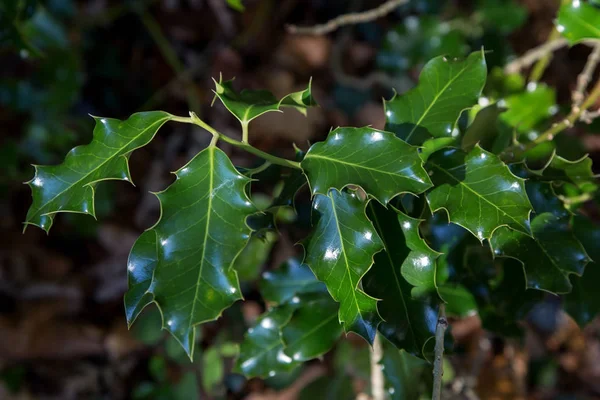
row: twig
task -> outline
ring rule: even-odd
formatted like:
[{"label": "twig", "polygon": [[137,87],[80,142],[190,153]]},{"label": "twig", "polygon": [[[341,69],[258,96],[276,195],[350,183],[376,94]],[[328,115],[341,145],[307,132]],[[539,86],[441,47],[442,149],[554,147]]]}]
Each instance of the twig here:
[{"label": "twig", "polygon": [[568,41],[564,38],[560,38],[555,40],[549,41],[528,51],[523,55],[505,66],[504,70],[506,74],[516,73],[530,66],[534,63],[548,54],[568,45]]},{"label": "twig", "polygon": [[383,351],[381,341],[379,334],[376,334],[375,337],[370,355],[371,379],[371,394],[373,400],[385,400],[385,395],[384,378],[382,369],[379,363],[383,355]]},{"label": "twig", "polygon": [[577,85],[576,90],[572,93],[573,108],[579,108],[583,102],[585,97],[585,92],[592,78],[594,72],[600,61],[600,41],[593,46],[593,49],[587,60],[586,64],[583,70],[579,75],[577,79]]},{"label": "twig", "polygon": [[432,400],[440,400],[441,398],[442,381],[443,373],[443,364],[444,342],[445,332],[448,326],[448,322],[446,318],[445,309],[445,304],[441,303],[439,308],[438,318],[435,335],[435,354],[433,372],[434,379],[433,384],[433,391]]},{"label": "twig", "polygon": [[358,13],[352,13],[341,15],[331,20],[326,23],[309,27],[299,27],[295,25],[287,25],[287,31],[293,34],[322,35],[335,31],[341,26],[357,24],[373,21],[388,14],[401,5],[406,4],[409,0],[389,0],[373,9]]},{"label": "twig", "polygon": [[[529,82],[537,83],[542,77],[544,72],[550,63],[553,56],[553,52],[548,52],[539,59],[533,67],[529,77]],[[547,42],[552,42],[561,38],[560,32],[554,26],[552,30],[548,37]]]},{"label": "twig", "polygon": [[586,123],[591,124],[593,120],[600,117],[600,109],[598,109],[598,110],[590,112],[591,111],[584,110],[580,118],[581,120],[582,121]]}]

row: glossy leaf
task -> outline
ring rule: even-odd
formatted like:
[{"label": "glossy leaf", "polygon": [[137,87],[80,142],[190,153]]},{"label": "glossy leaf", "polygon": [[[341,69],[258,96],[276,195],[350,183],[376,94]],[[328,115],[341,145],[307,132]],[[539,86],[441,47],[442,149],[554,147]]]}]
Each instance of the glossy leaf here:
[{"label": "glossy leaf", "polygon": [[454,147],[456,140],[454,137],[443,137],[439,138],[431,138],[424,141],[421,148],[420,157],[425,163],[431,155],[436,152],[444,148],[449,147]]},{"label": "glossy leaf", "polygon": [[104,180],[123,180],[131,182],[128,160],[132,151],[149,143],[162,125],[170,119],[170,114],[159,111],[133,114],[129,119],[124,121],[106,118],[97,118],[92,142],[88,145],[76,147],[70,151],[62,164],[54,166],[35,166],[35,175],[28,183],[32,191],[33,201],[27,214],[25,224],[37,226],[48,232],[52,225],[55,214],[59,212],[81,213],[95,216],[94,191],[97,184]]},{"label": "glossy leaf", "polygon": [[519,133],[528,133],[533,129],[542,121],[554,115],[557,111],[555,93],[554,89],[544,84],[530,84],[525,92],[512,95],[505,98],[500,104],[508,110],[501,115],[501,119],[510,126],[516,128]]},{"label": "glossy leaf", "polygon": [[385,102],[387,129],[397,133],[399,126],[409,124],[411,128],[401,130],[400,137],[409,143],[422,144],[411,141],[418,127],[426,128],[433,137],[451,136],[461,112],[475,105],[485,85],[487,70],[483,50],[470,54],[466,60],[449,59],[445,57],[437,57],[428,62],[424,67],[419,78],[419,82],[416,87],[405,94],[395,96],[390,100]]},{"label": "glossy leaf", "polygon": [[583,277],[572,276],[571,280],[573,287],[572,292],[564,296],[564,305],[565,309],[577,322],[582,327],[592,321],[600,312],[600,296],[598,296],[598,282],[600,282],[600,245],[600,226],[583,216],[579,215],[573,218],[573,230],[576,237],[582,244],[587,252],[591,257],[593,261],[586,266]]},{"label": "glossy leaf", "polygon": [[223,104],[240,122],[243,126],[247,126],[250,121],[267,112],[278,112],[282,106],[293,107],[306,115],[306,108],[317,105],[312,95],[310,83],[307,89],[290,94],[278,101],[271,92],[264,90],[243,90],[238,94],[233,88],[233,80],[223,81],[221,78],[219,82],[215,81],[215,94]]},{"label": "glossy leaf", "polygon": [[572,45],[586,39],[600,39],[600,9],[592,5],[580,0],[575,0],[561,6],[556,23],[557,29]]},{"label": "glossy leaf", "polygon": [[368,215],[384,243],[386,250],[376,254],[374,258],[374,264],[363,280],[363,286],[366,293],[382,300],[378,304],[378,310],[384,320],[379,326],[379,332],[397,347],[422,358],[428,351],[424,346],[434,335],[437,322],[437,311],[423,300],[411,298],[412,287],[399,272],[410,251],[402,239],[404,234],[395,210],[385,208],[376,202],[370,202],[368,208]]},{"label": "glossy leaf", "polygon": [[[193,353],[196,324],[217,319],[223,310],[242,298],[236,273],[231,269],[232,263],[245,246],[250,236],[250,229],[246,224],[246,218],[256,211],[243,190],[250,179],[238,173],[225,153],[212,145],[197,154],[189,163],[176,172],[177,180],[164,191],[156,194],[161,204],[161,218],[151,230],[156,236],[157,259],[151,285],[147,290],[163,314],[163,326],[179,341],[190,357]],[[142,241],[135,245],[130,256],[128,268],[131,277],[140,269],[148,270],[148,261],[152,259],[147,255],[152,239]]]},{"label": "glossy leaf", "polygon": [[307,181],[306,176],[302,172],[298,170],[294,170],[285,178],[283,186],[281,190],[278,195],[274,198],[270,208],[275,207],[281,207],[285,206],[294,207],[294,203],[296,195],[300,189],[306,185]]},{"label": "glossy leaf", "polygon": [[158,260],[156,233],[153,229],[143,232],[136,241],[130,253],[128,261],[128,267],[127,271],[128,277],[128,290],[125,294],[124,299],[125,309],[128,325],[131,326],[145,307],[153,302],[154,296],[149,291],[152,281],[153,276]]},{"label": "glossy leaf", "polygon": [[416,147],[412,147],[390,133],[366,127],[364,128],[338,128],[329,133],[326,141],[314,144],[309,150],[301,163],[302,168],[307,176],[313,194],[327,194],[331,187],[340,190],[351,184],[359,186],[369,194],[384,204],[397,194],[405,192],[420,193],[431,187],[430,180],[424,169]]},{"label": "glossy leaf", "polygon": [[422,220],[409,217],[402,212],[398,212],[398,220],[404,237],[405,245],[411,250],[402,264],[401,269],[402,275],[406,281],[416,287],[412,289],[412,296],[417,297],[425,293],[433,291],[437,293],[436,272],[437,259],[441,254],[431,249],[420,234],[419,229]]},{"label": "glossy leaf", "polygon": [[259,318],[254,326],[248,330],[243,341],[240,346],[240,354],[236,362],[235,370],[241,372],[247,377],[262,377],[273,376],[278,372],[290,371],[296,368],[299,364],[284,353],[284,346],[281,338],[280,331],[285,324],[289,321],[297,305],[291,304],[276,307],[266,312]]},{"label": "glossy leaf", "polygon": [[313,273],[307,266],[302,264],[297,259],[293,258],[281,264],[277,270],[264,272],[262,278],[259,283],[260,291],[265,301],[276,304],[282,304],[291,300],[296,296],[300,294],[307,293],[322,292],[326,290],[325,286],[322,282],[318,281]]},{"label": "glossy leaf", "polygon": [[359,286],[361,279],[373,264],[373,256],[383,248],[381,240],[365,214],[366,203],[353,193],[342,192],[332,189],[325,195],[316,195],[313,200],[313,214],[316,221],[313,232],[305,243],[305,262],[311,269],[319,280],[323,281],[334,300],[340,303],[339,320],[343,324],[346,332],[354,332],[366,339],[369,343],[373,342],[377,326],[381,320],[377,310],[377,300],[364,292]]},{"label": "glossy leaf", "polygon": [[458,150],[444,150],[433,155],[427,163],[435,188],[426,195],[433,212],[442,209],[446,209],[450,221],[464,227],[480,240],[489,239],[497,227],[506,226],[529,235],[529,214],[532,209],[525,190],[524,180],[513,175],[505,164],[495,155],[475,146],[468,154]]},{"label": "glossy leaf", "polygon": [[559,218],[549,213],[545,213],[537,216],[531,221],[531,229],[533,238],[505,227],[498,228],[489,242],[496,257],[510,257],[520,261],[523,265],[528,288],[543,290],[555,293],[569,293],[572,287],[568,275],[573,274],[581,276],[586,265],[590,260],[581,243],[575,237],[568,226],[568,220]]},{"label": "glossy leaf", "polygon": [[526,188],[528,196],[534,209],[537,214],[550,213],[557,217],[567,217],[570,215],[569,211],[565,208],[564,204],[557,196],[551,184],[544,182],[529,180],[526,183]]},{"label": "glossy leaf", "polygon": [[343,329],[338,320],[338,311],[339,307],[338,303],[334,302],[327,293],[323,293],[307,298],[299,297],[301,307],[295,311],[292,317],[282,330],[282,337],[285,347],[284,352],[295,361],[300,362],[307,361],[322,355],[331,349],[342,333]]}]

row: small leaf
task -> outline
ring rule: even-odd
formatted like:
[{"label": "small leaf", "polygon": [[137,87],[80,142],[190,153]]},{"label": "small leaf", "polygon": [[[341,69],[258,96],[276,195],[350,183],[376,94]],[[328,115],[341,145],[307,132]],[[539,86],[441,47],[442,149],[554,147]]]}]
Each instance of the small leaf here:
[{"label": "small leaf", "polygon": [[280,304],[290,301],[296,296],[303,293],[309,293],[325,291],[326,289],[324,284],[316,279],[314,274],[306,265],[302,265],[297,259],[292,258],[282,264],[277,270],[265,272],[259,283],[260,291],[264,299],[268,302]]},{"label": "small leaf", "polygon": [[365,214],[366,203],[360,200],[355,194],[330,190],[327,195],[315,195],[313,202],[313,211],[316,222],[313,233],[305,243],[305,262],[311,269],[319,280],[323,281],[334,300],[340,303],[339,320],[344,326],[346,332],[354,331],[370,343],[373,342],[377,326],[381,320],[377,310],[377,300],[363,292],[359,286],[360,280],[373,264],[373,256],[383,248],[382,242]]},{"label": "small leaf", "polygon": [[555,293],[567,293],[571,291],[572,286],[569,280],[569,275],[574,274],[581,276],[586,265],[590,260],[583,247],[570,230],[568,224],[568,220],[559,218],[549,213],[537,215],[531,222],[531,229],[533,238],[505,227],[498,228],[494,233],[490,241],[495,257],[510,257],[520,261],[523,265],[528,288],[543,290]]},{"label": "small leaf", "polygon": [[456,140],[454,137],[443,137],[439,138],[432,138],[424,141],[422,145],[421,152],[419,153],[422,160],[426,162],[431,155],[436,152],[442,149],[447,147],[451,147],[455,144]]},{"label": "small leaf", "polygon": [[600,10],[592,5],[580,0],[575,0],[561,6],[556,23],[558,31],[573,45],[585,39],[600,39]]},{"label": "small leaf", "polygon": [[395,96],[390,100],[385,102],[387,129],[397,133],[397,127],[403,124],[412,126],[400,134],[401,138],[409,143],[422,144],[411,141],[418,127],[426,128],[433,137],[451,136],[461,112],[476,105],[485,84],[487,73],[487,69],[483,51],[473,52],[466,60],[450,60],[445,57],[437,57],[428,62],[424,67],[419,78],[419,82],[416,87],[403,95]]},{"label": "small leaf", "polygon": [[478,144],[484,149],[491,151],[498,135],[498,129],[496,129],[499,117],[506,109],[500,107],[495,103],[480,110],[476,115],[474,120],[467,129],[462,140],[461,148],[467,152],[471,150]]},{"label": "small leaf", "polygon": [[253,327],[249,329],[243,341],[240,346],[240,354],[235,366],[234,370],[241,372],[247,377],[262,377],[273,376],[278,372],[288,372],[296,368],[299,364],[284,353],[284,346],[280,335],[280,331],[285,324],[289,321],[297,305],[287,304],[272,309],[264,313]]},{"label": "small leaf", "polygon": [[[245,246],[250,236],[250,229],[246,224],[246,218],[256,211],[243,190],[250,179],[237,172],[225,153],[214,146],[210,146],[199,153],[186,165],[176,172],[177,180],[164,191],[156,194],[161,204],[161,218],[149,232],[155,232],[157,248],[157,259],[151,284],[147,291],[162,312],[164,326],[182,345],[190,357],[194,352],[195,325],[218,318],[223,310],[242,298],[236,273],[230,266]],[[148,262],[154,262],[149,254],[152,241],[150,236],[133,247],[128,266],[131,277],[137,269],[143,269],[147,276]]]},{"label": "small leaf", "polygon": [[420,193],[431,187],[430,180],[422,165],[417,148],[407,144],[390,133],[367,127],[363,128],[338,128],[329,133],[326,141],[313,144],[300,164],[308,178],[313,194],[327,194],[331,187],[340,190],[351,184],[359,186],[379,201],[384,204],[397,194],[405,192]]},{"label": "small leaf", "polygon": [[280,193],[274,198],[272,203],[269,208],[280,207],[286,206],[295,208],[294,205],[295,197],[299,190],[307,184],[307,180],[305,176],[302,172],[303,171],[295,170],[290,173],[290,175],[284,178],[284,183]]},{"label": "small leaf", "polygon": [[282,336],[285,347],[285,353],[297,362],[307,361],[320,356],[329,351],[341,335],[343,330],[338,320],[338,311],[339,307],[338,303],[334,302],[327,293],[318,295],[307,298],[300,298],[301,307],[295,311],[292,317],[282,330]]},{"label": "small leaf", "polygon": [[370,202],[368,208],[368,215],[385,245],[385,251],[377,253],[374,258],[374,264],[363,280],[363,286],[366,293],[382,300],[378,303],[378,309],[384,321],[380,324],[378,328],[382,335],[393,343],[396,347],[404,349],[415,356],[423,357],[426,352],[425,344],[433,337],[437,322],[437,311],[424,301],[411,298],[412,287],[405,279],[399,271],[410,251],[402,239],[404,234],[397,216],[393,210],[387,209],[375,202]]},{"label": "small leaf", "polygon": [[289,94],[284,97],[280,100],[279,107],[290,107],[294,108],[303,114],[307,116],[307,108],[317,106],[316,101],[312,95],[312,78],[309,82],[307,89]]},{"label": "small leaf", "polygon": [[461,285],[444,284],[438,288],[440,295],[446,303],[446,311],[448,315],[455,316],[461,318],[467,317],[477,313],[478,307],[475,299],[472,293],[468,289]]},{"label": "small leaf", "polygon": [[557,111],[555,93],[554,89],[544,84],[533,84],[532,86],[528,86],[526,91],[506,97],[502,103],[503,107],[507,108],[507,111],[501,114],[501,120],[505,122],[510,126],[516,128],[519,133],[528,133],[533,129],[542,121],[554,115]]},{"label": "small leaf", "polygon": [[573,287],[573,291],[563,297],[565,310],[572,316],[582,328],[593,320],[596,315],[600,312],[600,296],[598,296],[598,282],[600,282],[600,264],[598,264],[600,257],[600,227],[584,216],[578,215],[573,218],[573,228],[574,234],[594,261],[587,265],[583,277],[572,276],[571,280]]},{"label": "small leaf", "polygon": [[435,186],[426,196],[433,212],[442,209],[446,209],[450,221],[466,228],[481,241],[490,238],[495,229],[504,225],[529,235],[529,214],[532,209],[525,190],[524,180],[513,175],[505,164],[495,155],[475,146],[468,154],[458,150],[446,150],[434,154],[427,163]]},{"label": "small leaf", "polygon": [[402,264],[401,269],[402,275],[406,281],[415,287],[412,290],[412,297],[418,297],[425,293],[433,291],[437,293],[436,276],[436,268],[437,260],[441,254],[431,249],[421,236],[419,230],[419,225],[423,220],[412,218],[397,210],[397,217],[404,237],[405,245],[411,250]]},{"label": "small leaf", "polygon": [[97,117],[92,142],[88,145],[76,147],[70,151],[62,164],[55,166],[36,166],[35,176],[28,183],[32,191],[33,201],[27,214],[25,224],[37,226],[48,232],[52,225],[55,213],[62,212],[82,213],[95,216],[94,194],[95,186],[103,180],[123,180],[131,182],[128,160],[132,151],[149,143],[159,129],[172,116],[164,111],[135,113],[125,121]]},{"label": "small leaf", "polygon": [[245,8],[241,0],[226,0],[229,6],[237,11],[242,12],[246,9]]}]

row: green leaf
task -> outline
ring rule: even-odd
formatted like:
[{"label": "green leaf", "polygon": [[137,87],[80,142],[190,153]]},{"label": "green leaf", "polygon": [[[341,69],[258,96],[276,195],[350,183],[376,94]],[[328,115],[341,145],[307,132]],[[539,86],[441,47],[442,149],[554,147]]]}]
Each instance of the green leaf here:
[{"label": "green leaf", "polygon": [[158,260],[156,234],[154,230],[144,231],[136,241],[130,252],[127,271],[128,277],[128,290],[124,296],[125,311],[128,324],[130,327],[145,307],[154,301],[154,296],[148,291],[151,285],[153,276]]},{"label": "green leaf", "polygon": [[[428,62],[424,67],[419,78],[419,82],[416,87],[403,95],[395,96],[390,100],[385,102],[387,129],[397,133],[401,138],[410,143],[419,144],[411,141],[418,127],[426,128],[433,137],[451,136],[461,112],[476,105],[485,84],[487,69],[483,51],[473,52],[466,60],[450,60],[445,57],[437,57]],[[411,124],[409,129],[399,129],[402,124]]]},{"label": "green leaf", "polygon": [[[191,358],[194,351],[195,325],[218,318],[223,310],[242,298],[236,273],[230,266],[245,246],[250,236],[250,229],[246,224],[246,218],[256,210],[247,197],[244,188],[251,179],[239,174],[224,152],[212,145],[199,153],[186,165],[176,172],[177,180],[166,190],[156,194],[161,204],[161,218],[149,232],[154,232],[156,240],[156,262],[151,284],[147,290],[163,314],[163,325],[182,345]],[[152,239],[143,240],[144,247],[133,246],[128,267],[131,276],[138,268],[148,272],[148,263],[154,262],[145,252],[150,250]]]},{"label": "green leaf", "polygon": [[455,144],[456,140],[454,137],[442,137],[440,138],[433,138],[425,140],[422,146],[420,154],[421,159],[426,162],[431,155],[436,152],[442,149],[442,148],[451,147]]},{"label": "green leaf", "polygon": [[565,309],[577,322],[582,327],[591,322],[600,311],[600,296],[598,296],[598,282],[600,282],[600,264],[598,264],[600,257],[600,227],[589,219],[580,215],[576,215],[573,220],[573,228],[574,234],[594,261],[587,265],[583,277],[572,276],[571,280],[573,287],[572,292],[564,296],[564,305]]},{"label": "green leaf", "polygon": [[431,187],[430,180],[422,165],[417,148],[409,145],[397,138],[391,133],[366,127],[364,128],[338,128],[329,133],[326,141],[314,144],[308,151],[301,163],[302,168],[307,176],[313,194],[327,194],[331,187],[340,190],[351,184],[360,186],[368,193],[384,204],[397,194],[405,192],[420,193]]},{"label": "green leaf", "polygon": [[342,333],[342,328],[337,318],[339,306],[327,293],[323,293],[309,298],[298,298],[301,305],[299,309],[295,311],[292,317],[282,330],[282,337],[285,347],[284,352],[296,362],[304,362],[322,355],[331,349]]},{"label": "green leaf", "polygon": [[281,338],[280,331],[284,325],[288,323],[298,305],[289,303],[269,310],[262,315],[254,326],[248,330],[243,341],[240,346],[240,354],[235,366],[234,370],[242,373],[247,377],[261,377],[274,376],[277,372],[290,371],[296,368],[299,364],[284,353],[284,346]]},{"label": "green leaf", "polygon": [[295,197],[299,190],[307,184],[306,178],[302,171],[295,170],[290,173],[290,175],[284,178],[284,182],[283,187],[277,196],[274,198],[272,203],[269,208],[280,207],[286,206],[295,208],[294,205]]},{"label": "green leaf", "polygon": [[291,107],[295,108],[306,115],[306,108],[317,105],[312,95],[310,82],[308,88],[302,91],[290,94],[278,101],[271,92],[264,90],[243,90],[238,94],[233,88],[233,80],[225,81],[221,78],[218,83],[215,79],[215,95],[220,99],[223,104],[240,122],[243,126],[247,126],[250,121],[267,112],[279,112],[281,107]]},{"label": "green leaf", "polygon": [[215,387],[223,380],[224,374],[224,367],[222,358],[217,347],[213,346],[205,350],[202,355],[202,385],[206,392],[211,393],[213,392]]},{"label": "green leaf", "polygon": [[448,315],[455,316],[462,318],[476,314],[478,309],[476,301],[472,293],[468,289],[461,285],[445,284],[447,285],[441,285],[438,289],[440,295],[446,303],[446,311]]},{"label": "green leaf", "polygon": [[370,202],[368,208],[368,215],[385,245],[385,251],[377,253],[374,258],[374,264],[363,280],[363,286],[366,293],[382,300],[378,304],[379,313],[384,320],[379,326],[379,331],[397,347],[403,349],[416,356],[422,357],[428,352],[425,348],[425,344],[434,336],[437,320],[437,311],[423,300],[411,298],[412,287],[405,279],[400,272],[400,268],[410,252],[402,239],[404,234],[395,210],[385,208],[376,202]]},{"label": "green leaf", "polygon": [[246,9],[245,8],[241,0],[226,0],[229,6],[237,11],[242,12]]},{"label": "green leaf", "polygon": [[461,148],[467,152],[473,149],[478,144],[483,148],[489,151],[491,151],[499,133],[497,127],[499,117],[506,109],[499,107],[496,103],[482,109],[476,114],[475,118],[464,134],[462,141]]},{"label": "green leaf", "polygon": [[324,284],[316,279],[314,274],[306,265],[302,265],[297,259],[292,258],[281,264],[278,270],[265,272],[259,283],[260,291],[264,299],[268,302],[276,304],[282,304],[291,300],[299,294],[325,291],[326,289]]},{"label": "green leaf", "polygon": [[580,0],[575,0],[561,6],[556,23],[557,29],[572,45],[586,39],[600,39],[600,10],[594,6]]},{"label": "green leaf", "polygon": [[496,228],[506,226],[529,235],[529,214],[532,209],[525,190],[524,180],[513,175],[505,164],[495,155],[475,146],[468,154],[458,150],[444,150],[433,155],[427,163],[435,188],[426,195],[433,213],[440,209],[446,209],[450,221],[467,229],[481,241],[490,238]]},{"label": "green leaf", "polygon": [[96,122],[92,142],[88,145],[76,147],[70,151],[62,164],[55,166],[35,166],[35,175],[28,183],[32,191],[33,201],[27,214],[25,224],[37,226],[48,232],[52,225],[55,213],[62,212],[82,213],[95,216],[94,197],[95,186],[102,180],[123,180],[131,182],[128,160],[132,151],[145,145],[150,142],[160,127],[172,117],[168,113],[158,111],[133,114],[130,118],[124,121],[105,118],[95,118]]},{"label": "green leaf", "polygon": [[501,120],[505,122],[512,127],[516,128],[519,133],[527,133],[536,127],[539,123],[555,114],[557,110],[556,103],[556,98],[554,89],[544,84],[529,84],[527,90],[523,92],[506,97],[500,104],[508,110],[501,115]]},{"label": "green leaf", "polygon": [[549,163],[542,169],[538,171],[534,171],[543,178],[551,181],[560,180],[570,182],[574,184],[585,191],[591,192],[595,191],[597,187],[596,176],[592,170],[592,160],[586,155],[577,160],[571,161],[557,155],[553,153]]},{"label": "green leaf", "polygon": [[305,262],[311,269],[319,280],[324,282],[333,298],[340,303],[339,320],[344,326],[346,332],[353,331],[366,339],[369,343],[373,342],[377,326],[381,320],[377,310],[377,300],[360,289],[359,285],[362,278],[373,263],[373,256],[384,247],[365,212],[366,203],[353,193],[341,192],[333,189],[326,195],[316,195],[313,200],[313,216],[317,220],[312,235],[303,243],[305,250]]},{"label": "green leaf", "polygon": [[353,380],[350,376],[339,373],[332,377],[328,376],[323,376],[316,379],[307,384],[300,392],[298,398],[300,400],[331,399],[340,400],[352,400],[356,399],[356,395],[353,389]]},{"label": "green leaf", "polygon": [[568,225],[568,220],[559,218],[549,213],[537,215],[531,222],[531,229],[533,238],[505,227],[497,229],[491,239],[490,244],[496,257],[510,257],[522,262],[525,275],[527,287],[557,293],[567,293],[571,291],[572,286],[568,279],[570,274],[581,276],[586,265],[590,260],[581,243],[575,238]]},{"label": "green leaf", "polygon": [[523,6],[513,0],[478,0],[476,8],[481,14],[483,25],[489,25],[497,29],[502,33],[506,34],[510,33],[522,25],[527,19],[527,9]]},{"label": "green leaf", "polygon": [[570,215],[569,211],[565,208],[563,202],[557,197],[551,184],[543,182],[528,180],[526,183],[526,187],[527,193],[536,214],[551,213],[557,217],[567,217]]},{"label": "green leaf", "polygon": [[404,350],[399,350],[393,347],[386,339],[382,340],[383,352],[383,356],[380,362],[383,367],[383,372],[386,379],[386,387],[390,395],[390,399],[395,400],[420,399],[423,394],[431,392],[432,382],[431,365],[427,362],[410,354]]},{"label": "green leaf", "polygon": [[414,286],[411,293],[413,297],[418,297],[428,292],[437,292],[436,275],[437,258],[442,254],[431,249],[421,236],[419,230],[419,226],[423,220],[412,218],[397,210],[397,217],[404,237],[405,245],[411,250],[402,264],[401,269],[402,275],[407,282]]}]

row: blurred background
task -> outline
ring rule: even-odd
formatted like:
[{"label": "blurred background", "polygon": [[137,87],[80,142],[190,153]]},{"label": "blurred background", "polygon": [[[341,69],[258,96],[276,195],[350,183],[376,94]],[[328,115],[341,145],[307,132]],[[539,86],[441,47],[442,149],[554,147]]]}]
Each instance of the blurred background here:
[{"label": "blurred background", "polygon": [[[151,144],[133,153],[130,163],[135,186],[110,181],[99,185],[96,200],[98,219],[72,214],[60,214],[49,237],[34,227],[22,234],[22,224],[32,196],[23,183],[33,176],[32,164],[59,164],[69,148],[91,141],[93,122],[89,115],[124,118],[135,112],[160,109],[185,117],[191,109],[220,131],[239,138],[239,124],[218,102],[211,108],[213,78],[235,79],[236,88],[268,89],[278,97],[305,88],[310,77],[319,108],[309,110],[307,119],[295,110],[263,115],[250,125],[251,144],[263,150],[293,159],[293,143],[304,150],[339,125],[384,127],[383,101],[414,86],[424,62],[442,53],[461,56],[484,46],[489,68],[487,93],[497,92],[503,67],[516,56],[548,39],[559,0],[413,0],[374,22],[345,28],[324,36],[293,35],[286,30],[286,24],[313,25],[351,11],[371,9],[383,2],[374,0],[150,0],[24,0],[18,15],[0,14],[0,399],[353,399],[369,385],[369,348],[354,336],[341,341],[331,353],[290,374],[250,381],[230,372],[244,332],[264,307],[254,281],[261,273],[302,252],[295,244],[309,232],[309,195],[302,191],[297,200],[298,214],[282,212],[279,216],[281,235],[251,241],[236,264],[247,302],[237,302],[220,320],[202,326],[200,346],[193,364],[175,342],[160,329],[160,315],[150,306],[131,330],[126,327],[122,297],[126,288],[126,259],[136,237],[158,219],[158,200],[147,192],[165,189],[174,178],[171,174],[210,142],[210,135],[187,124],[167,123]],[[457,351],[449,359],[445,378],[449,385],[459,384],[464,363],[479,357],[478,397],[482,399],[600,399],[600,323],[592,322],[583,332],[550,301],[531,315],[522,336],[508,340],[487,336],[477,316],[452,322]],[[524,103],[570,106],[570,93],[590,51],[584,45],[558,51],[542,79],[552,87]],[[563,155],[572,159],[589,151],[599,165],[600,130],[597,124],[564,135]],[[265,173],[253,194],[256,204],[268,204],[279,184],[278,177]],[[238,166],[257,166],[261,161],[224,143],[220,145]]]}]

